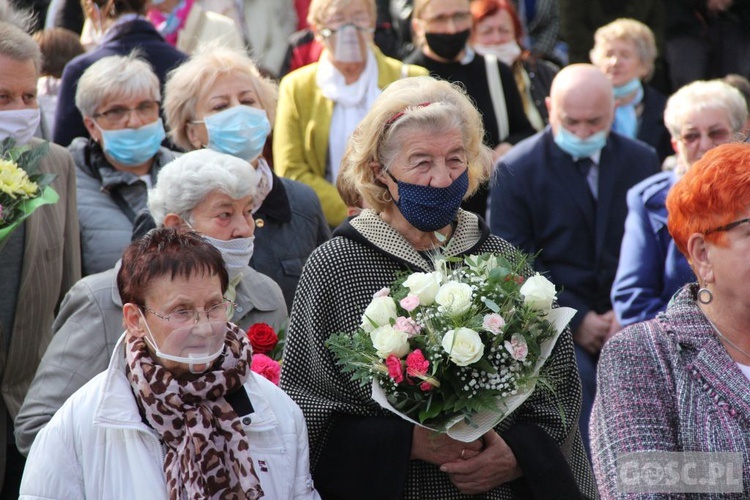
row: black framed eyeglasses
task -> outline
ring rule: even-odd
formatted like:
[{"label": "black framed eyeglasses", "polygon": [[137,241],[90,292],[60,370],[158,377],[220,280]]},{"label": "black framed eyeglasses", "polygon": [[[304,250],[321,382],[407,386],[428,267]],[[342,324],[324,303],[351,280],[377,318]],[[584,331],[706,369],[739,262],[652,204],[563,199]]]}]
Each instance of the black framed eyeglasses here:
[{"label": "black framed eyeglasses", "polygon": [[722,232],[731,230],[735,228],[744,223],[750,222],[750,218],[744,218],[739,220],[731,222],[731,223],[715,228],[709,230],[704,233],[706,235],[717,232]]}]

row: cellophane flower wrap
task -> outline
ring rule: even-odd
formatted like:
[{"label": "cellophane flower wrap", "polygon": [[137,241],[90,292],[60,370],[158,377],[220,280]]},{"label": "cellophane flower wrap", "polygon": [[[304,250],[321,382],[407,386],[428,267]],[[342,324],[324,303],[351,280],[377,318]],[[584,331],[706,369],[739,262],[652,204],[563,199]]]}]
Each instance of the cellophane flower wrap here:
[{"label": "cellophane flower wrap", "polygon": [[35,147],[25,146],[16,147],[14,139],[10,137],[0,141],[0,249],[14,230],[39,207],[45,204],[52,204],[58,202],[59,196],[49,184],[55,179],[56,175],[40,172],[39,167],[40,162],[48,152],[49,146],[46,142]]},{"label": "cellophane flower wrap", "polygon": [[543,377],[540,373],[559,336],[575,313],[572,308],[553,308],[556,296],[555,286],[539,273],[527,279],[521,276],[528,260],[520,253],[510,260],[498,254],[485,254],[460,258],[437,257],[434,272],[403,274],[389,287],[377,292],[363,314],[358,331],[333,334],[326,343],[344,373],[351,373],[353,379],[372,386],[372,398],[384,408],[407,420],[466,442],[476,439],[495,426],[525,401]]}]

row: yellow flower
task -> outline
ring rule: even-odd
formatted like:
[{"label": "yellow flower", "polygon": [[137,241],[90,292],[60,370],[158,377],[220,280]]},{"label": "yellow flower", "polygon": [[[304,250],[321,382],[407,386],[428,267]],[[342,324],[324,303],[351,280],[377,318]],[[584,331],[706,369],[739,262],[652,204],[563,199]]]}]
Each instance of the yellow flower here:
[{"label": "yellow flower", "polygon": [[29,180],[27,173],[22,169],[18,167],[16,163],[6,160],[0,159],[0,192],[4,193],[15,199],[20,196],[25,199],[37,194],[38,188],[37,184]]}]

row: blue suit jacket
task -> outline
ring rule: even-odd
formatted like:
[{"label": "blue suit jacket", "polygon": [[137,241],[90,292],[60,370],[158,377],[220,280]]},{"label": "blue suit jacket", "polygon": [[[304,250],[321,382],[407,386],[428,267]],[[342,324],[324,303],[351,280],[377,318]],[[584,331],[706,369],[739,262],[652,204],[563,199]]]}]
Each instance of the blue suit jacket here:
[{"label": "blue suit jacket", "polygon": [[559,148],[554,142],[552,131],[549,126],[536,135],[516,145],[500,163],[491,194],[491,231],[531,254],[540,252],[534,263],[535,269],[548,275],[562,293],[557,294],[559,304],[579,310],[570,325],[575,332],[588,310],[603,313],[611,309],[610,290],[617,269],[624,224],[627,213],[626,194],[630,187],[659,170],[659,163],[654,150],[643,143],[611,133],[601,153],[599,165],[598,200],[595,207],[586,180],[577,169],[572,157]]},{"label": "blue suit jacket", "polygon": [[143,58],[148,61],[159,79],[162,90],[169,70],[173,69],[187,59],[187,55],[169,45],[148,20],[137,19],[137,20],[113,27],[102,44],[92,52],[80,55],[69,62],[63,72],[55,118],[54,142],[67,147],[75,137],[88,137],[89,135],[84,125],[82,116],[75,105],[75,96],[78,82],[83,72],[95,62],[107,56],[120,55],[127,55],[135,49],[139,49]]},{"label": "blue suit jacket", "polygon": [[684,285],[696,279],[685,257],[677,248],[668,231],[666,201],[667,194],[676,181],[675,172],[662,172],[646,179],[629,190],[627,196],[628,213],[617,274],[612,289],[611,299],[619,322],[623,326],[653,318],[659,312],[665,310],[672,296]]}]

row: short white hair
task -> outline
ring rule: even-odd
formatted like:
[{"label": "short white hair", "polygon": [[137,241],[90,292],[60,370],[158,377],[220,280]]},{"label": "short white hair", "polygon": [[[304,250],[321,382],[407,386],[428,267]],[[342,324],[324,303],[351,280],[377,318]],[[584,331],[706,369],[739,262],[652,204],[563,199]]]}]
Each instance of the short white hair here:
[{"label": "short white hair", "polygon": [[156,184],[148,193],[148,207],[157,226],[162,226],[167,213],[175,213],[184,220],[189,221],[192,211],[212,192],[219,191],[236,200],[249,196],[257,197],[257,174],[255,168],[242,159],[208,149],[202,149],[189,152],[170,162],[159,171]]},{"label": "short white hair", "polygon": [[93,117],[96,113],[98,108],[107,98],[117,96],[129,99],[144,96],[158,102],[161,98],[159,80],[149,63],[139,57],[138,51],[134,51],[126,56],[110,56],[102,58],[86,69],[78,81],[75,99],[76,106],[84,117]]},{"label": "short white hair", "polygon": [[731,132],[736,133],[742,129],[748,116],[747,103],[739,90],[720,80],[710,80],[708,81],[696,81],[682,87],[673,94],[667,101],[664,113],[664,122],[672,137],[679,138],[684,121],[688,114],[700,112],[707,109],[714,109],[724,111],[731,127]]}]

